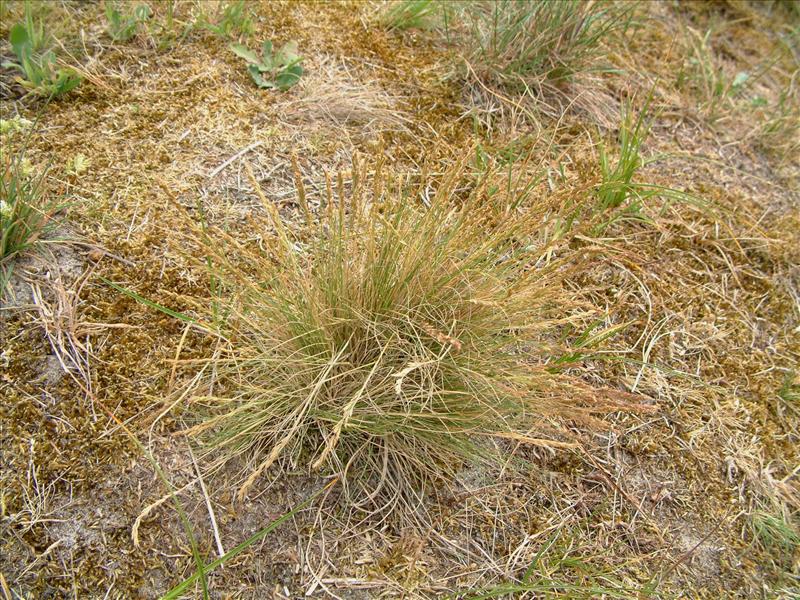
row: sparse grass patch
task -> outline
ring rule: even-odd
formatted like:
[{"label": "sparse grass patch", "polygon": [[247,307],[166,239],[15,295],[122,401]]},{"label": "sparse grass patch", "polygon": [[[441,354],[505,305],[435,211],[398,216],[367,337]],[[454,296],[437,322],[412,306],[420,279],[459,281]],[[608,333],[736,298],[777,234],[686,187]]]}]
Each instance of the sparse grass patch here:
[{"label": "sparse grass patch", "polygon": [[686,35],[690,54],[682,70],[678,73],[676,84],[679,89],[690,89],[700,101],[701,109],[706,112],[712,121],[718,119],[723,111],[730,108],[734,100],[751,80],[751,74],[745,71],[740,71],[733,76],[729,75],[718,62],[711,46],[711,39],[714,32],[710,28],[703,34],[692,28],[687,28]]},{"label": "sparse grass patch", "polygon": [[226,39],[230,39],[239,36],[250,36],[254,31],[254,25],[245,0],[235,0],[222,5],[218,4],[215,14],[208,14],[203,10],[197,19],[197,26]]},{"label": "sparse grass patch", "polygon": [[[206,444],[205,449],[222,464],[242,455],[251,460],[240,496],[273,464],[303,464],[341,474],[351,507],[390,511],[404,504],[417,504],[426,485],[452,476],[464,459],[489,460],[496,454],[490,438],[510,438],[525,444],[538,419],[559,415],[578,420],[625,403],[548,369],[549,357],[559,355],[556,331],[577,304],[560,282],[583,262],[579,254],[549,259],[557,243],[549,236],[561,207],[546,197],[522,213],[497,208],[514,205],[515,185],[493,186],[487,177],[471,181],[459,167],[445,174],[432,197],[419,188],[377,173],[370,186],[363,169],[356,166],[349,194],[340,178],[335,196],[329,184],[319,224],[314,222],[301,185],[297,191],[312,233],[300,237],[285,228],[272,205],[263,199],[278,238],[268,249],[247,248],[228,237],[205,244],[219,295],[206,321],[216,323],[221,342],[214,360],[207,361],[189,389],[192,414],[203,418],[187,431]],[[222,242],[242,258],[231,261],[217,250]]]},{"label": "sparse grass patch", "polygon": [[381,26],[391,29],[402,29],[417,28],[424,29],[432,27],[437,21],[442,8],[438,0],[399,0],[389,4],[378,14],[378,22]]},{"label": "sparse grass patch", "polygon": [[759,106],[763,121],[757,127],[756,136],[759,143],[764,150],[790,160],[800,155],[800,70],[797,70],[792,76],[785,88],[779,92],[776,103],[770,106],[766,100],[755,102]]},{"label": "sparse grass patch", "polygon": [[[637,591],[617,578],[613,572],[606,572],[607,567],[595,556],[589,556],[584,549],[580,553],[571,547],[569,540],[572,533],[565,527],[566,534],[560,530],[544,543],[532,558],[525,571],[513,580],[479,590],[470,590],[447,597],[468,600],[484,600],[496,598],[539,597],[544,597],[589,598],[629,598],[637,596]],[[641,590],[642,594],[647,598],[652,591]],[[649,590],[652,586],[648,584],[645,588]]]},{"label": "sparse grass patch", "polygon": [[159,15],[154,18],[150,28],[152,36],[156,43],[157,49],[162,50],[172,47],[176,42],[185,40],[192,29],[194,24],[191,22],[186,22],[180,23],[176,17],[176,5],[175,0],[169,0],[163,4],[163,16]]},{"label": "sparse grass patch", "polygon": [[313,72],[303,76],[302,91],[298,94],[292,94],[283,105],[288,120],[297,123],[314,124],[328,128],[334,136],[341,133],[343,127],[358,125],[359,135],[368,138],[387,130],[402,130],[407,124],[407,119],[403,111],[398,108],[398,99],[387,94],[379,85],[361,80],[333,61],[327,61],[316,64]]},{"label": "sparse grass patch", "polygon": [[601,142],[598,149],[600,180],[594,189],[595,200],[593,234],[600,235],[615,222],[626,221],[652,222],[643,210],[648,200],[658,198],[690,204],[706,211],[711,210],[711,205],[702,199],[680,190],[642,181],[640,177],[640,171],[648,162],[643,155],[641,147],[649,134],[651,119],[648,115],[650,103],[649,98],[637,116],[630,103],[623,108],[618,137],[618,143],[612,152]]},{"label": "sparse grass patch", "polygon": [[13,261],[17,256],[33,247],[42,237],[52,225],[52,218],[60,208],[58,203],[48,198],[45,186],[46,169],[35,175],[26,160],[24,150],[12,154],[0,153],[0,296],[5,293],[7,282],[13,270]]},{"label": "sparse grass patch", "polygon": [[578,72],[602,69],[597,62],[601,55],[601,42],[627,29],[631,21],[630,7],[622,7],[609,3],[600,4],[569,0],[560,2],[532,1],[473,1],[464,5],[464,19],[470,31],[465,48],[467,57],[476,73],[484,79],[513,89],[536,90],[548,86],[559,86]]}]

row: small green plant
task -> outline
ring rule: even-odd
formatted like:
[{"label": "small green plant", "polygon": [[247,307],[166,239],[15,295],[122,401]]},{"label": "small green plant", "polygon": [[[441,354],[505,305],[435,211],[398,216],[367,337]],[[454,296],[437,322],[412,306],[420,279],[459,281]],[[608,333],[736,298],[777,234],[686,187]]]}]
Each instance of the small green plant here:
[{"label": "small green plant", "polygon": [[53,217],[61,207],[47,199],[44,183],[47,173],[44,169],[38,176],[34,175],[23,150],[11,156],[4,154],[0,155],[0,294],[5,293],[6,285],[13,270],[13,259],[33,247],[51,227]]},{"label": "small green plant", "polygon": [[264,41],[262,48],[262,53],[260,57],[242,44],[231,44],[230,49],[238,56],[248,62],[248,71],[254,81],[260,88],[273,89],[284,91],[290,88],[298,82],[303,72],[300,62],[304,59],[297,54],[297,43],[293,41],[284,44],[277,52],[273,52],[272,41]]},{"label": "small green plant", "polygon": [[613,209],[617,209],[625,203],[630,202],[628,209],[633,213],[638,213],[641,206],[641,191],[638,184],[634,181],[634,177],[643,164],[641,153],[641,146],[649,131],[649,124],[645,122],[646,110],[642,110],[638,118],[634,118],[632,109],[629,105],[623,112],[623,118],[619,132],[619,156],[613,165],[605,146],[601,143],[599,147],[599,163],[602,180],[596,191],[598,202],[598,210],[603,212]]},{"label": "small green plant", "polygon": [[105,2],[105,12],[108,23],[107,31],[110,37],[115,41],[126,42],[135,36],[139,28],[140,24],[145,23],[150,17],[152,12],[149,6],[145,4],[141,4],[135,7],[132,13],[124,14],[120,11],[117,5],[108,0]]},{"label": "small green plant", "polygon": [[617,158],[613,159],[605,146],[601,143],[599,147],[599,168],[601,179],[593,191],[596,201],[593,212],[594,227],[593,234],[600,234],[612,224],[619,221],[652,222],[642,210],[648,200],[658,198],[685,203],[705,210],[710,208],[707,202],[681,190],[641,181],[637,176],[642,168],[649,162],[642,157],[642,146],[649,132],[650,124],[647,114],[650,103],[649,97],[637,118],[630,103],[623,110],[616,150]]},{"label": "small green plant", "polygon": [[378,16],[378,23],[383,27],[400,30],[414,28],[426,29],[432,27],[440,12],[440,3],[436,0],[401,0],[389,4]]},{"label": "small green plant", "polygon": [[198,19],[198,25],[203,28],[217,35],[226,39],[231,39],[236,31],[241,35],[247,36],[252,34],[254,30],[253,22],[249,14],[244,0],[238,0],[234,2],[229,2],[222,11],[221,16],[213,22],[209,18],[203,11]]},{"label": "small green plant", "polygon": [[190,20],[186,21],[179,20],[176,16],[176,9],[179,5],[178,0],[167,0],[160,5],[164,8],[164,14],[163,18],[155,19],[151,20],[150,32],[152,37],[157,43],[157,50],[162,51],[172,47],[177,43],[183,42],[187,37],[196,27],[196,23]]},{"label": "small green plant", "polygon": [[30,0],[26,0],[24,7],[24,26],[30,39],[31,49],[33,53],[40,53],[45,50],[49,40],[49,36],[45,29],[41,17],[37,20],[34,15],[33,4]]},{"label": "small green plant", "polygon": [[16,116],[10,119],[0,119],[0,135],[11,135],[17,132],[21,132],[33,125],[33,122],[22,117]]},{"label": "small green plant", "polygon": [[13,52],[17,58],[17,62],[4,62],[2,66],[16,69],[22,73],[25,77],[17,77],[16,80],[31,93],[42,96],[55,97],[65,94],[79,85],[81,81],[81,77],[71,69],[58,68],[55,54],[49,50],[41,54],[35,53],[33,39],[27,26],[20,23],[13,26],[9,37]]},{"label": "small green plant", "polygon": [[82,153],[78,153],[67,162],[66,169],[67,174],[77,177],[81,175],[88,170],[91,165],[92,161]]}]

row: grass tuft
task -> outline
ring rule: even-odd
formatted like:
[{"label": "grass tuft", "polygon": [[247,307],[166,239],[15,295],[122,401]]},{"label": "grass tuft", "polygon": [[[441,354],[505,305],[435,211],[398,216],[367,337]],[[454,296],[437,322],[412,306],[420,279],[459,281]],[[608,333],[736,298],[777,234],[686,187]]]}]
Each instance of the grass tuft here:
[{"label": "grass tuft", "polygon": [[6,287],[13,270],[13,261],[17,256],[33,247],[52,226],[54,216],[62,206],[49,199],[44,185],[47,172],[45,169],[36,175],[25,157],[24,149],[12,155],[0,152],[0,295],[5,293]]},{"label": "grass tuft", "polygon": [[641,153],[641,147],[646,138],[649,128],[649,124],[646,120],[646,108],[641,111],[638,118],[634,117],[633,111],[629,105],[623,112],[621,124],[619,130],[619,156],[614,164],[605,147],[601,145],[599,149],[599,164],[602,181],[597,190],[598,207],[602,212],[618,208],[633,198],[634,210],[638,210],[640,192],[634,179],[637,173],[644,163]]},{"label": "grass tuft", "polygon": [[[561,103],[565,97],[573,97],[575,92],[569,86],[581,75],[612,71],[610,67],[601,63],[608,43],[626,31],[633,21],[634,4],[587,2],[577,0],[474,0],[467,2],[445,2],[433,0],[406,0],[390,4],[379,16],[378,23],[391,29],[434,29],[456,49],[466,63],[470,76],[475,78],[481,87],[495,94],[531,95],[544,101],[544,106]],[[593,78],[581,77],[584,85]]]},{"label": "grass tuft", "polygon": [[768,549],[775,549],[788,556],[792,556],[800,544],[800,533],[795,526],[781,515],[758,510],[753,516],[752,521],[753,529],[756,539]]},{"label": "grass tuft", "polygon": [[618,142],[614,147],[616,158],[612,158],[607,148],[601,143],[599,147],[599,162],[600,182],[594,187],[595,204],[594,208],[595,224],[592,231],[595,235],[600,235],[612,224],[621,221],[653,222],[644,210],[649,201],[658,198],[665,199],[668,203],[675,202],[691,205],[709,215],[714,215],[712,203],[681,190],[642,181],[641,171],[648,163],[656,161],[658,157],[647,159],[643,156],[642,147],[649,134],[652,119],[648,114],[651,98],[649,96],[637,117],[630,101],[623,109],[619,127]]},{"label": "grass tuft", "polygon": [[214,304],[222,343],[191,386],[192,413],[203,416],[190,430],[222,464],[240,455],[255,459],[239,492],[242,497],[261,474],[274,464],[305,465],[342,475],[344,489],[357,508],[365,502],[391,509],[415,499],[427,483],[451,477],[465,459],[490,460],[495,453],[489,440],[496,435],[524,442],[537,419],[559,415],[578,419],[620,404],[548,367],[555,350],[558,329],[576,303],[561,282],[583,262],[576,253],[559,259],[551,233],[561,208],[545,198],[522,213],[501,209],[516,204],[513,184],[499,189],[488,180],[464,177],[463,166],[445,173],[434,196],[377,172],[370,184],[363,168],[357,167],[348,193],[340,176],[335,196],[330,185],[318,221],[309,237],[294,236],[263,197],[278,239],[268,250],[250,249],[227,237],[227,252],[241,255],[233,262],[219,251],[220,242],[206,244],[216,279],[226,291]]},{"label": "grass tuft", "polygon": [[598,70],[597,60],[601,57],[601,41],[627,29],[631,21],[631,7],[568,0],[557,2],[512,0],[471,2],[464,5],[464,15],[472,33],[467,39],[467,57],[476,73],[484,79],[511,88],[537,90],[545,86],[559,86],[581,71]]},{"label": "grass tuft", "polygon": [[796,405],[800,406],[800,378],[795,372],[790,372],[785,378],[778,394],[782,401],[791,406]]}]

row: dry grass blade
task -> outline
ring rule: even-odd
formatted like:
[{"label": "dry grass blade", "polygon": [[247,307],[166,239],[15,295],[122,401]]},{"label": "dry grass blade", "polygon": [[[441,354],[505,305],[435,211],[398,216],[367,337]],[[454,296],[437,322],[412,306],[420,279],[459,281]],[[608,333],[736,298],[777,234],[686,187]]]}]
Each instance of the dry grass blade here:
[{"label": "dry grass blade", "polygon": [[364,80],[350,70],[346,64],[340,64],[331,60],[326,60],[306,76],[300,86],[302,90],[299,98],[290,98],[280,104],[288,122],[298,125],[325,125],[343,137],[351,136],[353,127],[357,127],[361,135],[375,135],[384,131],[406,131],[410,122],[407,116],[398,108],[399,98],[390,95],[377,84]]}]

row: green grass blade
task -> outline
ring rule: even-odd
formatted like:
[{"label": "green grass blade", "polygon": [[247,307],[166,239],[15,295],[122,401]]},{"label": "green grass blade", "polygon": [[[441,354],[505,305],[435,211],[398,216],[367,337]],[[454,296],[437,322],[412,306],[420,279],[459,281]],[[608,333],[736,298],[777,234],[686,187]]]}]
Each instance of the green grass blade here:
[{"label": "green grass blade", "polygon": [[[339,479],[335,479],[325,486],[311,495],[301,503],[288,512],[273,521],[263,528],[216,560],[206,565],[206,573],[210,572],[235,557],[256,542],[262,539],[300,511],[306,507],[316,498],[321,494],[331,488]],[[196,573],[175,586],[164,595],[160,600],[172,600],[179,597],[190,586],[200,577],[200,573]]]},{"label": "green grass blade", "polygon": [[199,321],[183,313],[175,311],[141,296],[131,290],[112,282],[100,275],[100,279],[109,286],[142,304],[185,322],[202,325]]},{"label": "green grass blade", "polygon": [[157,475],[168,490],[190,544],[193,558],[196,566],[195,579],[200,579],[203,590],[203,600],[209,599],[206,576],[206,567],[190,522],[173,486],[155,458],[117,416],[101,402],[95,400],[98,404],[121,429],[145,456],[153,467]]}]

